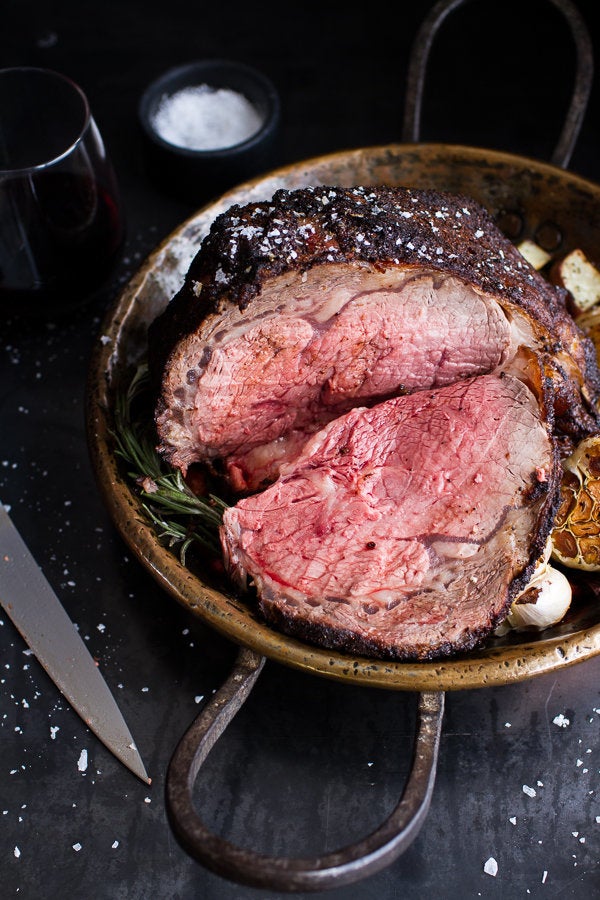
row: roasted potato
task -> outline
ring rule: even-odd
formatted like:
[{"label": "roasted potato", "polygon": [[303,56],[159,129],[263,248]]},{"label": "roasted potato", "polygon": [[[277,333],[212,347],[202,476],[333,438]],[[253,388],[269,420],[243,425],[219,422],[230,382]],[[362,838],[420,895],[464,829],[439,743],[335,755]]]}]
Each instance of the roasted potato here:
[{"label": "roasted potato", "polygon": [[536,243],[529,239],[526,239],[517,245],[517,248],[534,269],[540,270],[549,263],[552,256]]},{"label": "roasted potato", "polygon": [[551,281],[569,292],[573,302],[573,311],[576,316],[593,308],[600,300],[600,271],[585,255],[581,249],[576,249],[552,265],[549,275]]}]

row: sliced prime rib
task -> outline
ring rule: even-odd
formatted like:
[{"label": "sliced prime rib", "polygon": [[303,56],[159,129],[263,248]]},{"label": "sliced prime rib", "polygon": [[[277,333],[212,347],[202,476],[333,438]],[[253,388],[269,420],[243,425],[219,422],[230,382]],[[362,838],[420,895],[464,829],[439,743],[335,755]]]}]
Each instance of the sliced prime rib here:
[{"label": "sliced prime rib", "polygon": [[[568,453],[579,439],[600,430],[596,404],[600,395],[600,380],[593,348],[566,312],[565,295],[536,272],[500,232],[487,212],[472,200],[448,194],[388,187],[320,187],[276,192],[272,200],[233,207],[215,220],[188,272],[181,290],[149,330],[149,357],[157,388],[156,424],[161,455],[184,472],[198,460],[224,473],[234,491],[247,495],[225,519],[222,543],[233,574],[242,582],[248,574],[257,587],[264,614],[282,627],[321,643],[397,658],[430,658],[471,646],[494,628],[536,561],[550,531],[559,485],[558,455]],[[438,478],[435,456],[450,466],[437,423],[443,421],[446,414],[461,429],[460,449],[479,436],[474,459],[457,451],[458,464],[473,462],[478,504],[484,512],[477,541],[465,532],[435,531],[435,516],[428,521],[422,479],[407,475],[406,496],[387,491],[402,443],[429,460],[425,480]],[[350,503],[352,465],[368,466],[358,449],[340,455],[347,468],[344,483],[328,480],[329,463],[317,448],[348,425],[371,435],[372,453],[386,456],[378,471],[377,503],[403,511],[378,520],[375,548],[359,549],[370,520],[368,505]],[[352,534],[354,575],[336,553],[332,515],[337,502],[368,518]],[[273,575],[260,543],[278,545],[278,519],[289,524],[289,577]],[[488,422],[494,454],[494,479],[486,478],[481,422]],[[328,572],[309,592],[300,558]],[[456,482],[448,481],[444,503],[453,516],[460,504]],[[511,414],[520,437],[531,427],[524,458],[510,438]],[[496,429],[487,407],[492,384],[502,426]],[[450,414],[453,401],[466,396],[471,416]],[[266,502],[275,504],[275,519],[264,511],[255,529],[249,520]],[[408,535],[397,528],[406,517],[424,528]],[[293,495],[301,482],[314,500]],[[295,513],[306,507],[306,530]],[[382,446],[384,432],[390,435],[391,446]]]},{"label": "sliced prime rib", "polygon": [[272,487],[241,500],[225,512],[222,539],[227,564],[242,582],[248,577],[255,583],[264,616],[287,632],[335,648],[395,659],[430,659],[461,649],[470,649],[507,615],[513,592],[542,552],[556,503],[557,459],[538,399],[522,381],[511,376],[491,374],[457,382],[435,391],[421,391],[350,411],[329,424],[308,441],[298,459],[285,468]]}]

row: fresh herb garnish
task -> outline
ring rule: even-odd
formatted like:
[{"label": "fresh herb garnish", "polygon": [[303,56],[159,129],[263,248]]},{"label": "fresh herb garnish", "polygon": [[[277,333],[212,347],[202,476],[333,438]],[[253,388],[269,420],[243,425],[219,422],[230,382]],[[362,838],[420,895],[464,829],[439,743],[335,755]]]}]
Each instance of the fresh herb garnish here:
[{"label": "fresh herb garnish", "polygon": [[127,476],[135,484],[138,495],[142,498],[142,506],[161,540],[165,540],[170,548],[178,547],[180,561],[185,565],[187,550],[195,541],[214,554],[220,553],[218,530],[227,503],[212,493],[204,497],[196,495],[187,484],[180,471],[170,467],[162,461],[156,450],[149,396],[149,376],[147,364],[142,363],[138,367],[127,389],[118,391],[115,398],[113,435],[116,445],[115,453],[127,464]]}]

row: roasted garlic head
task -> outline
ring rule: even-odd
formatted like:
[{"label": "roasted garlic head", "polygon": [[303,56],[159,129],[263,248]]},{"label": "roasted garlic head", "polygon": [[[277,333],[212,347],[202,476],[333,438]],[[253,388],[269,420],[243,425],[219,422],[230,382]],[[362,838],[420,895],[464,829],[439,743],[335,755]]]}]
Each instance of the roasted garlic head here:
[{"label": "roasted garlic head", "polygon": [[600,571],[600,435],[595,435],[580,442],[573,454],[563,461],[564,474],[561,489],[561,502],[552,534],[553,558],[568,567],[591,571]]}]

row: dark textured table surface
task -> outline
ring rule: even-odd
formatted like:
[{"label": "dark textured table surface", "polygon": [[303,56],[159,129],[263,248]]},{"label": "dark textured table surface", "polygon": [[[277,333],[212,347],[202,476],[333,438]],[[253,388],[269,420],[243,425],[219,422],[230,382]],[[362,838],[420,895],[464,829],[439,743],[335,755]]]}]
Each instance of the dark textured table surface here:
[{"label": "dark textured table surface", "polygon": [[[0,895],[29,898],[160,898],[234,900],[278,896],[277,892],[243,887],[209,873],[182,852],[167,823],[163,794],[167,766],[179,738],[229,671],[237,649],[175,603],[131,555],[112,525],[100,498],[89,461],[84,422],[86,374],[106,309],[151,250],[197,207],[198,199],[175,197],[148,177],[136,122],[136,106],[146,84],[166,68],[195,58],[227,56],[255,65],[271,77],[282,96],[282,127],[275,165],[328,152],[401,140],[407,54],[430,2],[351,8],[338,3],[270,4],[136,1],[92,3],[3,0],[0,31],[0,65],[34,64],[57,68],[85,89],[117,169],[127,218],[127,239],[119,268],[100,296],[65,319],[25,325],[3,309],[0,321],[0,495],[114,691],[153,780],[150,787],[137,780],[99,743],[60,695],[5,616],[0,616]],[[316,894],[354,900],[531,896],[587,898],[600,895],[600,658],[511,686],[448,693],[436,783],[429,814],[414,844],[389,868],[354,885]],[[321,853],[367,833],[395,804],[408,769],[415,713],[415,695],[334,683],[268,662],[256,688],[207,764],[198,789],[207,821],[222,834],[266,852],[303,856]],[[492,147],[549,159],[558,133],[571,81],[572,52],[560,18],[550,2],[479,0],[456,13],[433,56],[422,138]],[[570,168],[600,182],[598,78]],[[579,4],[595,39],[594,1]],[[498,861],[495,877],[483,871],[490,857]]]}]

